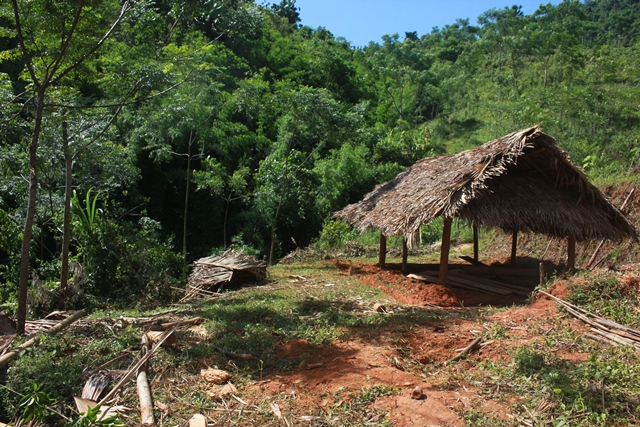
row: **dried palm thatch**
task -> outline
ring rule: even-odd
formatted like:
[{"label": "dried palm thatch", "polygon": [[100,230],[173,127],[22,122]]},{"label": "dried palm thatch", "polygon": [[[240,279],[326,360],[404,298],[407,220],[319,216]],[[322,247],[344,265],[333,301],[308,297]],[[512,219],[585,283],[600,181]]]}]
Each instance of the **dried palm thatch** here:
[{"label": "dried palm thatch", "polygon": [[378,228],[385,236],[404,235],[408,240],[408,246],[413,246],[422,224],[427,224],[440,215],[449,219],[458,218],[485,228],[497,227],[509,232],[518,231],[540,233],[555,237],[575,236],[575,240],[636,238],[636,229],[617,208],[613,206],[599,189],[589,183],[584,173],[571,162],[568,154],[558,147],[554,139],[536,126],[507,135],[472,149],[457,154],[422,159],[386,183],[379,185],[360,202],[349,205],[333,215],[347,221],[362,231],[369,228]]},{"label": "dried palm thatch", "polygon": [[182,300],[187,300],[203,294],[207,294],[209,289],[215,286],[227,283],[233,283],[262,282],[266,277],[266,263],[256,260],[254,257],[235,251],[230,250],[220,255],[202,258],[196,261],[192,265],[192,271],[189,276],[185,294]]}]

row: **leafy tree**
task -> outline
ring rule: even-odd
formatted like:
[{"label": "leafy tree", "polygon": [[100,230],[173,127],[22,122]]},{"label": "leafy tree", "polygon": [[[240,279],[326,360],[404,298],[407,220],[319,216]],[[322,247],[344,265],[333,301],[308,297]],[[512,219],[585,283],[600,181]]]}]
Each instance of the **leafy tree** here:
[{"label": "leafy tree", "polygon": [[[107,0],[86,1],[61,1],[53,3],[47,1],[21,2],[11,0],[11,9],[13,13],[12,29],[18,42],[18,53],[26,68],[30,95],[29,103],[33,113],[33,121],[31,137],[29,145],[29,193],[27,211],[24,228],[21,253],[17,332],[23,335],[26,318],[26,303],[29,275],[30,247],[37,200],[38,182],[38,149],[48,95],[59,86],[68,82],[73,72],[77,70],[104,44],[130,7],[130,3],[126,1],[121,4]],[[6,3],[3,3],[2,15],[7,16]]]}]

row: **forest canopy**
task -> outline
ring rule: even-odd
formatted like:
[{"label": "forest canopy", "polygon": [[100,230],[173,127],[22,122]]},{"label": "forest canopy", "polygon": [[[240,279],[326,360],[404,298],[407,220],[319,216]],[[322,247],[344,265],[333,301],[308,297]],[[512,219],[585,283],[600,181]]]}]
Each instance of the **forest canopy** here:
[{"label": "forest canopy", "polygon": [[[71,305],[81,289],[96,300],[132,295],[164,298],[184,275],[186,263],[231,246],[274,260],[315,240],[332,214],[422,157],[461,151],[539,122],[591,177],[637,176],[640,157],[640,6],[636,0],[569,0],[540,6],[534,14],[525,15],[519,6],[485,11],[474,25],[462,19],[421,36],[410,29],[403,35],[385,35],[382,42],[358,48],[328,30],[299,25],[301,11],[292,0],[263,5],[251,0],[165,0],[129,2],[106,0],[5,0],[0,3],[0,271],[0,296],[8,309],[16,306],[19,285],[31,284],[32,308],[52,292]],[[66,271],[63,254],[67,247],[69,255]]]}]

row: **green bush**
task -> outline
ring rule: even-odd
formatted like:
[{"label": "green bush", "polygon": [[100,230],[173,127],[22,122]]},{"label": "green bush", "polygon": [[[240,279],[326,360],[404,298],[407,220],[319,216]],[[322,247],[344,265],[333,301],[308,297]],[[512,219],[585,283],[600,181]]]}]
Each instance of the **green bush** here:
[{"label": "green bush", "polygon": [[143,296],[150,301],[168,301],[171,296],[171,287],[178,284],[185,278],[186,264],[182,256],[174,251],[169,239],[163,240],[160,235],[160,223],[147,217],[140,218],[137,224],[126,221],[119,221],[110,218],[102,217],[97,223],[95,232],[90,232],[82,227],[76,227],[76,246],[78,250],[77,259],[84,269],[87,279],[86,291],[97,297],[122,298]]},{"label": "green bush", "polygon": [[319,237],[315,243],[318,247],[324,250],[335,249],[341,249],[347,241],[354,241],[359,235],[358,231],[342,220],[328,220],[324,225]]}]

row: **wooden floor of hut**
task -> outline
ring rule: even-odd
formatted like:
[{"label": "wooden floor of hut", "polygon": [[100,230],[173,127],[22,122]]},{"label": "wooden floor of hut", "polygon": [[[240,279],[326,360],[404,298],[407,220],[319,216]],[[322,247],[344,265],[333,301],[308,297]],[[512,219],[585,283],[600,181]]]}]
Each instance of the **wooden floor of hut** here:
[{"label": "wooden floor of hut", "polygon": [[[540,271],[536,269],[521,267],[493,266],[462,264],[449,264],[449,268],[447,280],[447,285],[468,290],[504,296],[515,295],[526,297],[533,291],[540,282]],[[406,276],[411,278],[429,283],[439,283],[438,273],[440,264],[409,264]],[[401,264],[387,264],[386,269],[401,269]]]}]

